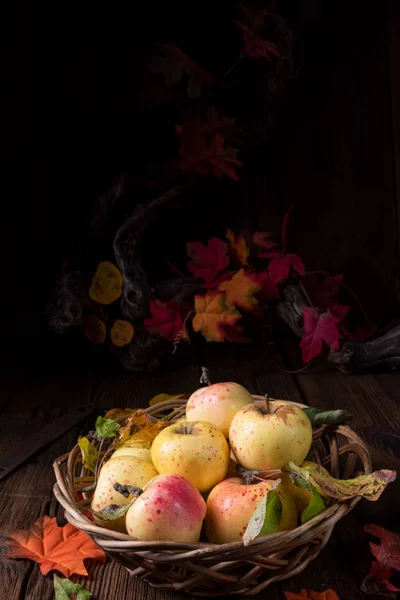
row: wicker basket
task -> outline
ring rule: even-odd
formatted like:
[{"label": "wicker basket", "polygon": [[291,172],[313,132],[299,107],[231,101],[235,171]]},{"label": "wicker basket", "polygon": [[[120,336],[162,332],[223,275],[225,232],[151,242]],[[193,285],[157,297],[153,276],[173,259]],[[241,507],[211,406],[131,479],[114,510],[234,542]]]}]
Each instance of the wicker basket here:
[{"label": "wicker basket", "polygon": [[[71,452],[56,460],[54,466],[57,482],[54,487],[55,496],[64,508],[67,520],[77,528],[86,532],[105,552],[108,556],[125,566],[132,575],[142,578],[155,588],[185,592],[201,596],[215,596],[227,594],[253,595],[268,587],[271,583],[286,579],[301,572],[320,552],[328,542],[335,523],[355,506],[360,498],[333,504],[322,513],[305,524],[291,531],[280,532],[257,538],[246,547],[240,542],[218,545],[202,542],[192,544],[169,542],[148,542],[138,541],[127,535],[96,526],[83,514],[91,499],[77,501],[76,489],[94,482],[94,476],[82,466],[80,448],[76,445]],[[314,430],[313,435],[314,460],[325,466],[334,477],[348,478],[358,473],[371,473],[371,460],[364,442],[347,426],[325,426]],[[171,411],[168,418],[172,421],[184,416],[186,400],[173,400],[148,408],[146,412],[155,416]],[[264,399],[255,395],[254,399]]]}]

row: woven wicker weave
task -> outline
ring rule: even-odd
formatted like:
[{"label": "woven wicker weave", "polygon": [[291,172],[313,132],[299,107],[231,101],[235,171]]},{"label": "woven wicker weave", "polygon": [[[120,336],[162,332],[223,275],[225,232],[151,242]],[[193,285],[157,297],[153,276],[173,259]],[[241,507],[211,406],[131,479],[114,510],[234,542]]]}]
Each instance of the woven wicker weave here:
[{"label": "woven wicker weave", "polygon": [[[72,451],[56,460],[54,466],[57,482],[54,487],[55,496],[64,508],[67,520],[77,528],[86,532],[110,557],[125,566],[132,575],[142,578],[156,588],[186,592],[194,595],[215,596],[226,594],[253,595],[266,588],[272,583],[286,579],[301,572],[320,552],[329,540],[335,523],[356,505],[360,498],[332,505],[315,518],[291,531],[280,532],[257,538],[246,547],[240,542],[217,545],[201,542],[192,544],[169,542],[146,542],[138,541],[125,534],[96,526],[83,514],[91,499],[80,501],[76,500],[76,489],[89,485],[94,481],[93,474],[82,467],[80,449],[76,445]],[[361,439],[347,426],[325,426],[313,431],[314,460],[322,464],[336,477],[348,478],[357,474],[371,472],[371,461],[367,448]],[[172,400],[146,409],[147,413],[157,416],[171,410],[169,420],[175,420],[184,415],[186,400]]]}]

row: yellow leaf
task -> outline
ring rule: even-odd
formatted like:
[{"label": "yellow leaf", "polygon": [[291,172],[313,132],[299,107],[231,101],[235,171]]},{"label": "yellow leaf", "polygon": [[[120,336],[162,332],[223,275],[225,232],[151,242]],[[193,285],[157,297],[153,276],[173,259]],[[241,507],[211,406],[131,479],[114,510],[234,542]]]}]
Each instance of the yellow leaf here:
[{"label": "yellow leaf", "polygon": [[101,344],[105,342],[106,336],[106,327],[104,323],[101,319],[96,316],[92,315],[92,316],[85,317],[83,326],[84,328],[84,333],[89,340],[95,344]]},{"label": "yellow leaf", "polygon": [[116,266],[110,262],[106,261],[102,261],[98,266],[94,275],[89,291],[89,295],[91,299],[101,304],[107,305],[112,303],[118,299],[122,294],[123,280],[122,274]]},{"label": "yellow leaf", "polygon": [[254,298],[254,294],[260,291],[262,287],[252,274],[240,269],[230,280],[222,282],[219,286],[218,289],[226,292],[226,304],[231,307],[238,307],[250,312],[257,310],[258,304],[258,300]]},{"label": "yellow leaf", "polygon": [[178,394],[176,395],[172,394],[160,393],[152,398],[149,402],[149,406],[153,406],[160,403],[173,399],[188,399],[189,395],[183,394]]},{"label": "yellow leaf", "polygon": [[195,310],[196,314],[191,325],[196,332],[200,331],[208,342],[213,341],[220,342],[224,341],[225,337],[224,326],[233,326],[242,317],[235,307],[229,307],[225,305],[226,294],[221,292],[217,293],[212,292],[202,296],[195,296]]},{"label": "yellow leaf", "polygon": [[83,459],[84,466],[88,469],[94,472],[95,471],[98,455],[97,450],[86,437],[80,437],[78,440],[78,444],[81,450]]},{"label": "yellow leaf", "polygon": [[122,347],[130,343],[134,335],[134,329],[131,323],[125,320],[116,320],[113,325],[111,329],[110,334],[111,340],[116,347]]},{"label": "yellow leaf", "polygon": [[160,421],[147,414],[141,409],[140,409],[133,412],[119,429],[115,438],[114,447],[117,448],[123,445],[128,445],[132,447],[150,448],[154,439],[162,429],[170,425],[170,422]]},{"label": "yellow leaf", "polygon": [[242,267],[248,265],[248,259],[250,251],[247,245],[246,241],[242,235],[237,236],[228,228],[226,235],[230,247],[233,255],[233,259],[237,266]]}]

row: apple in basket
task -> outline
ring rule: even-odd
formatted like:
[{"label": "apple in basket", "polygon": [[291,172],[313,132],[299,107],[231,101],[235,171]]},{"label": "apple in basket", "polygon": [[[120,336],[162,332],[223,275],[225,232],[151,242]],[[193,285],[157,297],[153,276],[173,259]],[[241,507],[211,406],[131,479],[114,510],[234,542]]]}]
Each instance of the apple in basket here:
[{"label": "apple in basket", "polygon": [[134,502],[126,514],[126,526],[128,534],[140,540],[151,541],[168,541],[194,543],[199,541],[202,525],[206,512],[205,502],[200,493],[188,479],[176,474],[169,473],[156,476],[146,485],[142,493]]},{"label": "apple in basket", "polygon": [[[207,510],[205,521],[205,532],[209,541],[218,544],[241,541],[249,521],[262,498],[276,485],[276,481],[268,480],[247,484],[240,477],[233,477],[220,482],[210,493],[206,502]],[[294,500],[280,483],[275,489],[281,501],[281,518],[276,531],[293,530],[297,525],[297,513]]]},{"label": "apple in basket", "polygon": [[136,447],[126,444],[121,446],[116,450],[115,450],[110,458],[114,458],[118,456],[135,456],[144,460],[151,462],[151,453],[150,449],[142,447]]},{"label": "apple in basket", "polygon": [[[91,504],[91,509],[97,512],[110,505],[115,504],[119,505],[128,504],[134,496],[130,495],[126,498],[112,487],[117,483],[142,488],[158,474],[151,462],[143,460],[134,456],[118,456],[109,460],[102,466]],[[125,515],[119,518],[114,520],[103,521],[94,515],[96,523],[101,526],[126,533],[125,522]]]},{"label": "apple in basket", "polygon": [[281,400],[267,400],[255,402],[241,409],[234,417],[230,426],[229,439],[231,447],[238,462],[248,470],[270,470],[279,469],[289,461],[293,461],[296,465],[300,465],[306,457],[310,449],[312,441],[312,426],[308,417],[302,409],[289,402]]},{"label": "apple in basket", "polygon": [[151,447],[151,455],[154,466],[159,473],[175,473],[187,478],[200,492],[207,492],[225,477],[228,469],[229,459],[229,446],[222,432],[210,423],[201,421],[189,421],[185,420],[171,425],[160,432],[155,438]]},{"label": "apple in basket", "polygon": [[238,411],[245,406],[253,403],[253,399],[249,392],[241,385],[233,382],[218,383],[199,389],[192,394],[188,400],[186,407],[186,415],[188,420],[197,421],[195,420],[207,421],[219,428],[227,438],[228,437],[230,424],[233,418]]}]

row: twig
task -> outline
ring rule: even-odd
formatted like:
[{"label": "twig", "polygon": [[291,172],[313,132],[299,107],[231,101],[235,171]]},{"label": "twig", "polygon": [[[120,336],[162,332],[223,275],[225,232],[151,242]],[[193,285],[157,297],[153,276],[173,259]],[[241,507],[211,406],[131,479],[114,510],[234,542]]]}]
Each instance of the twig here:
[{"label": "twig", "polygon": [[210,386],[211,384],[211,382],[209,376],[209,371],[206,367],[202,366],[201,367],[201,374],[200,379],[199,381],[201,385],[206,385]]}]

